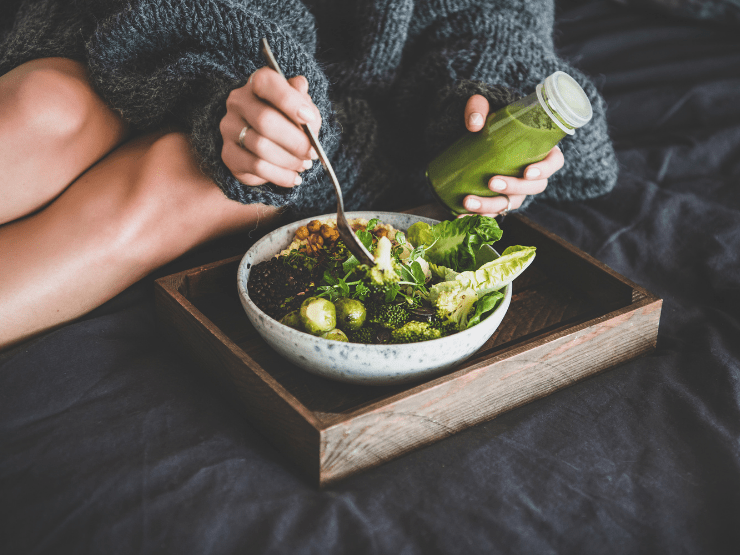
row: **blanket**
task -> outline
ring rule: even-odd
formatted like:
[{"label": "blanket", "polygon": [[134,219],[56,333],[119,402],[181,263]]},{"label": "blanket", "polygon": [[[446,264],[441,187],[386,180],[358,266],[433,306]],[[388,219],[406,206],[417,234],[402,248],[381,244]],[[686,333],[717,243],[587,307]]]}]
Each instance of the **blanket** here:
[{"label": "blanket", "polygon": [[526,215],[664,299],[657,350],[439,442],[320,490],[305,480],[190,361],[183,360],[159,335],[154,314],[153,279],[246,250],[250,237],[236,237],[203,247],[158,271],[78,321],[0,354],[0,550],[4,553],[352,553],[356,554],[505,553],[734,553],[740,543],[740,161],[740,32],[729,24],[679,17],[609,0],[561,0],[558,5],[555,41],[559,54],[594,80],[603,95],[620,166],[619,183],[609,195],[582,202],[535,202]]}]

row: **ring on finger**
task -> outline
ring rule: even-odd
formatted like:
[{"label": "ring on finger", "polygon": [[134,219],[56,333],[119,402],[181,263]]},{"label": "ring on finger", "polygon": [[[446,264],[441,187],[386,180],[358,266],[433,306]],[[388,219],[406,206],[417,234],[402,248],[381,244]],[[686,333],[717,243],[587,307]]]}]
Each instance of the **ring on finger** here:
[{"label": "ring on finger", "polygon": [[244,139],[247,132],[250,128],[250,127],[247,123],[241,130],[238,137],[238,142],[242,149],[246,149],[244,142]]},{"label": "ring on finger", "polygon": [[502,217],[505,217],[512,209],[512,203],[511,198],[507,195],[500,194],[502,195],[500,196],[505,196],[507,199],[507,207],[498,214]]}]

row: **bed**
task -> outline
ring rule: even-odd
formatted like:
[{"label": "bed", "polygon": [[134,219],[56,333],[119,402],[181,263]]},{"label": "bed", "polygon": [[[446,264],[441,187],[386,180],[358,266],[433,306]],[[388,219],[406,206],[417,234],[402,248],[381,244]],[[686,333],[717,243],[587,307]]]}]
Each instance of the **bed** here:
[{"label": "bed", "polygon": [[731,21],[702,21],[606,0],[560,0],[555,37],[560,54],[593,78],[607,101],[610,129],[620,160],[619,184],[609,195],[582,203],[535,203],[525,215],[664,300],[656,350],[409,454],[320,490],[303,478],[202,372],[161,338],[154,311],[154,279],[245,251],[250,237],[235,237],[196,251],[159,270],[82,319],[0,354],[0,550],[4,553],[404,553],[732,553],[740,543],[740,37],[740,25]]}]

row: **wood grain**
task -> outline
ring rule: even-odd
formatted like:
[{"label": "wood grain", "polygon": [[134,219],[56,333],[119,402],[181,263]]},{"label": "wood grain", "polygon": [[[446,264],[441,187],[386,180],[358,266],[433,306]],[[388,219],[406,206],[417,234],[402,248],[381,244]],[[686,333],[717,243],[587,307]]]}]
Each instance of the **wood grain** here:
[{"label": "wood grain", "polygon": [[184,297],[177,292],[178,286],[182,288],[183,275],[158,279],[155,285],[155,305],[159,322],[168,324],[160,326],[161,331],[183,354],[195,360],[232,395],[240,401],[247,417],[255,426],[272,439],[277,447],[313,480],[319,475],[318,445],[320,441],[316,418],[306,408],[287,392],[266,372],[207,319]]},{"label": "wood grain", "polygon": [[634,309],[537,340],[531,345],[512,346],[491,358],[372,406],[344,415],[344,420],[322,433],[321,462],[323,484],[331,483],[364,467],[372,466],[443,438],[509,410],[542,397],[593,374],[650,351],[655,347],[654,333],[660,313],[661,300],[651,302],[643,301]]},{"label": "wood grain", "polygon": [[[245,416],[316,484],[324,486],[455,433],[649,351],[655,348],[662,300],[521,215],[509,215],[503,223],[504,240],[496,246],[501,249],[511,243],[537,246],[536,261],[514,285],[511,305],[499,329],[474,356],[446,374],[421,383],[387,387],[360,386],[331,381],[306,372],[285,361],[266,344],[251,325],[238,300],[236,276],[240,255],[156,280],[155,304],[161,331],[184,356],[195,361],[243,404]],[[425,206],[414,212],[440,218],[438,206]]]}]

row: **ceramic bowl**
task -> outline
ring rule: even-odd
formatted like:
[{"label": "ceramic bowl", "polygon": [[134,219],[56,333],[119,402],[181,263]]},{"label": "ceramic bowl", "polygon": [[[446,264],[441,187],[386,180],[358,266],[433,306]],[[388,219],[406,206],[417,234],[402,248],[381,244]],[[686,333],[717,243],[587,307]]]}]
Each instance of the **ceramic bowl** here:
[{"label": "ceramic bowl", "polygon": [[[263,338],[274,350],[294,364],[310,372],[327,378],[344,382],[374,385],[391,385],[429,378],[451,369],[475,353],[490,337],[500,324],[510,304],[512,285],[506,286],[504,299],[494,311],[478,325],[458,333],[435,340],[408,344],[371,345],[328,340],[299,331],[280,323],[260,310],[249,297],[247,287],[250,271],[255,264],[269,259],[277,254],[292,242],[296,229],[314,219],[335,218],[335,213],[302,220],[280,228],[264,236],[249,249],[241,261],[237,276],[240,299],[249,320]],[[349,212],[347,218],[378,219],[404,232],[413,222],[422,221],[434,224],[438,221],[414,215],[386,212]]]}]

